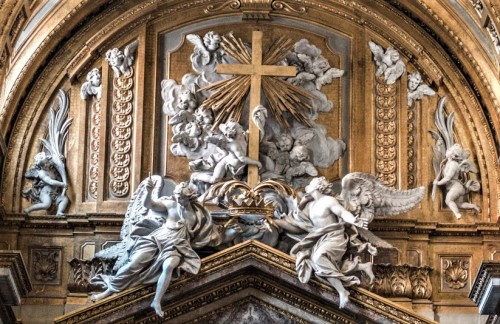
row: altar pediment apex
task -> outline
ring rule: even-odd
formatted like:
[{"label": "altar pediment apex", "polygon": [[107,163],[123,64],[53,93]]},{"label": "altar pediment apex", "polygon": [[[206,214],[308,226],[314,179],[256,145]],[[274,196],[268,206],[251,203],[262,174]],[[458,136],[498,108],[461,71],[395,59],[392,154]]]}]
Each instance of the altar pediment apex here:
[{"label": "altar pediment apex", "polygon": [[[307,284],[301,284],[297,277],[294,258],[257,241],[247,241],[219,252],[203,259],[200,271],[197,275],[183,275],[172,283],[163,300],[164,322],[186,322],[223,316],[233,307],[246,307],[253,309],[267,309],[267,315],[280,314],[286,318],[301,318],[307,321],[333,322],[344,321],[348,323],[363,321],[384,323],[385,322],[402,321],[406,323],[434,323],[429,320],[362,288],[351,289],[350,303],[343,309],[338,309],[338,297],[333,288],[314,279]],[[154,292],[154,286],[141,286],[128,290],[57,319],[54,323],[107,323],[127,320],[141,323],[161,320],[149,306]]]}]

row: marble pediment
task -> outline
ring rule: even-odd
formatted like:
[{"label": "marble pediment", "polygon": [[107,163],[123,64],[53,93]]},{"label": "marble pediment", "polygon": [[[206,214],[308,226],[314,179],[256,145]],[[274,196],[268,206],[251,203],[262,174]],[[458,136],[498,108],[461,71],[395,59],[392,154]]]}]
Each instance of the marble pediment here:
[{"label": "marble pediment", "polygon": [[435,323],[387,299],[361,288],[350,288],[350,302],[343,310],[338,307],[339,297],[333,288],[315,279],[306,284],[302,284],[297,277],[294,258],[257,241],[248,241],[221,251],[203,259],[200,271],[197,275],[183,275],[172,283],[162,302],[162,308],[166,315],[163,319],[158,317],[150,307],[154,292],[154,286],[141,286],[130,289],[56,319],[56,324],[85,323],[149,323],[153,322],[176,323],[358,323]]}]

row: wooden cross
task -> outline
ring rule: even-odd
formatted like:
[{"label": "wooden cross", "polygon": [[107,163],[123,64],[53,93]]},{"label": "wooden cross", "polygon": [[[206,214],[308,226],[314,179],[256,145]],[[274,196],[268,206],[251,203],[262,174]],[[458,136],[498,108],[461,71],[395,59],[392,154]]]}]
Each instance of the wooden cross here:
[{"label": "wooden cross", "polygon": [[[248,155],[250,159],[259,160],[259,143],[260,141],[259,130],[252,120],[253,111],[257,106],[261,104],[261,76],[296,76],[296,67],[290,66],[262,65],[262,43],[263,33],[260,31],[253,31],[252,36],[252,64],[218,64],[215,72],[223,74],[246,75],[251,75],[250,97],[249,126],[249,132]],[[254,165],[248,165],[248,183],[251,188],[255,187],[259,182],[258,168]]]}]

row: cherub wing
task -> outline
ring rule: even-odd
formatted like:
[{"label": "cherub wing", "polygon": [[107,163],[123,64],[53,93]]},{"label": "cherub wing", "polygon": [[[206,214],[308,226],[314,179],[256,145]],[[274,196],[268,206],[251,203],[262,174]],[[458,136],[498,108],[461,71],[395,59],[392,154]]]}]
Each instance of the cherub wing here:
[{"label": "cherub wing", "polygon": [[418,99],[422,99],[424,95],[431,96],[435,95],[436,93],[434,90],[427,85],[426,84],[422,84],[418,86],[419,87],[415,90],[417,93]]},{"label": "cherub wing", "polygon": [[342,180],[342,188],[341,197],[346,208],[356,216],[365,219],[370,222],[375,218],[382,218],[388,216],[396,215],[410,210],[416,207],[423,198],[425,191],[424,187],[407,190],[399,190],[391,188],[385,186],[373,176],[369,174],[358,172],[354,172],[345,176]]},{"label": "cherub wing", "polygon": [[[114,266],[115,271],[128,261],[128,249],[130,244],[134,242],[132,235],[135,225],[148,218],[151,220],[148,225],[152,225],[156,220],[157,226],[161,225],[160,221],[154,218],[162,217],[157,212],[151,211],[143,206],[143,200],[147,192],[146,185],[147,179],[141,182],[133,195],[126,211],[124,220],[120,234],[121,241],[113,246],[109,248],[100,251],[94,256],[103,259],[116,259]],[[153,197],[158,196],[163,186],[163,180],[161,176],[156,175],[151,177],[156,184],[152,194]]]},{"label": "cherub wing", "polygon": [[477,168],[469,159],[464,159],[460,164],[460,170],[465,173],[471,172],[476,173],[478,173],[478,169]]},{"label": "cherub wing", "polygon": [[455,144],[454,135],[453,137],[454,112],[450,113],[446,119],[445,115],[444,108],[446,101],[446,97],[443,97],[439,100],[435,115],[435,124],[438,131],[430,131],[431,135],[436,141],[436,145],[433,149],[434,155],[432,162],[433,166],[436,175],[436,179],[440,177],[441,167],[441,163],[446,157],[446,150]]},{"label": "cherub wing", "polygon": [[368,42],[371,52],[373,53],[375,62],[377,66],[381,66],[384,53],[384,52],[383,48],[379,45],[371,41]]},{"label": "cherub wing", "polygon": [[333,80],[334,78],[338,78],[342,76],[344,73],[344,71],[336,68],[329,68],[323,75],[316,78],[315,83],[317,91],[321,90],[321,87],[326,84],[330,84]]},{"label": "cherub wing", "polygon": [[138,40],[136,40],[131,43],[127,45],[124,49],[124,55],[127,61],[126,62],[128,67],[132,66],[137,48],[139,43]]},{"label": "cherub wing", "polygon": [[384,73],[385,73],[385,78],[387,85],[394,84],[401,75],[405,72],[406,68],[405,64],[400,60],[392,66],[386,69]]},{"label": "cherub wing", "polygon": [[207,65],[209,63],[210,59],[210,52],[206,49],[204,44],[203,41],[199,35],[192,34],[188,34],[185,38],[195,46],[194,51],[194,53],[199,53],[202,57],[202,63],[203,65]]},{"label": "cherub wing", "polygon": [[48,139],[42,139],[42,143],[45,149],[51,156],[51,160],[61,177],[63,183],[67,184],[68,182],[65,164],[66,159],[64,150],[66,141],[68,136],[68,129],[72,123],[72,119],[68,119],[69,105],[68,98],[65,92],[60,89],[57,96],[57,105],[58,107],[57,112],[53,106],[50,110],[48,129]]}]

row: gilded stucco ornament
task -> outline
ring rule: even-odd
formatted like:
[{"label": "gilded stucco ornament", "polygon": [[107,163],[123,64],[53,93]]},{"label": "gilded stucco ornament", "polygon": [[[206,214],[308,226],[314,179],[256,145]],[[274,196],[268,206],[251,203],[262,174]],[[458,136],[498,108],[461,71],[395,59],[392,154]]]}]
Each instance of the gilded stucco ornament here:
[{"label": "gilded stucco ornament", "polygon": [[161,318],[164,314],[161,307],[161,300],[171,281],[179,276],[183,272],[194,274],[198,273],[201,265],[200,256],[193,250],[208,245],[218,245],[233,239],[242,230],[236,225],[229,225],[225,227],[219,227],[213,223],[209,212],[196,201],[197,193],[187,182],[179,183],[173,191],[171,196],[158,196],[164,184],[162,176],[154,176],[146,179],[139,185],[128,208],[121,234],[122,242],[95,255],[103,259],[117,259],[114,267],[117,272],[111,275],[101,274],[92,278],[91,283],[104,289],[101,293],[95,294],[90,298],[93,302],[138,285],[156,283],[157,287],[154,299],[151,306]]},{"label": "gilded stucco ornament", "polygon": [[468,202],[469,193],[480,191],[480,184],[478,180],[469,179],[469,173],[478,173],[478,170],[470,159],[470,153],[463,149],[461,145],[455,142],[453,131],[455,112],[451,112],[446,118],[444,108],[446,101],[446,96],[440,99],[435,115],[435,123],[438,131],[430,131],[431,135],[436,141],[436,145],[433,149],[434,155],[432,162],[434,170],[436,175],[433,184],[432,195],[432,199],[435,199],[438,187],[444,187],[445,202],[458,220],[462,218],[460,210],[472,209],[478,212],[481,210],[478,205]]},{"label": "gilded stucco ornament", "polygon": [[433,96],[437,93],[426,84],[422,83],[422,78],[419,71],[408,74],[408,81],[407,96],[408,106],[412,105],[415,100],[421,100],[425,96]]},{"label": "gilded stucco ornament", "polygon": [[402,75],[406,68],[405,63],[401,60],[400,55],[398,51],[392,47],[390,47],[385,50],[379,45],[369,40],[369,46],[374,56],[374,60],[377,66],[376,76],[383,76],[385,80],[388,85],[394,84]]},{"label": "gilded stucco ornament", "polygon": [[68,135],[68,130],[72,122],[71,118],[68,119],[69,105],[67,94],[62,90],[58,90],[58,94],[56,107],[50,109],[48,129],[48,135],[46,139],[42,139],[43,151],[37,154],[34,159],[34,163],[30,167],[25,174],[25,178],[32,181],[32,186],[22,191],[23,197],[28,199],[34,204],[24,209],[24,212],[28,213],[39,210],[49,210],[53,205],[57,205],[57,215],[63,215],[69,203],[69,199],[66,194],[68,187],[68,179],[66,168],[65,146]]},{"label": "gilded stucco ornament", "polygon": [[[323,177],[314,178],[305,189],[305,194],[299,203],[295,202],[295,206],[287,213],[283,213],[271,222],[282,229],[297,242],[290,252],[292,256],[296,257],[296,268],[300,282],[307,283],[313,274],[321,280],[326,282],[333,286],[339,294],[340,300],[339,307],[343,308],[349,300],[349,292],[344,288],[360,284],[359,272],[364,272],[372,285],[375,279],[371,262],[362,263],[359,254],[366,252],[372,255],[377,255],[377,247],[388,248],[394,248],[390,244],[374,235],[368,228],[368,224],[374,219],[406,212],[416,207],[422,199],[425,191],[424,187],[408,190],[397,190],[383,186],[375,177],[364,173],[356,172],[346,175],[342,180],[342,191],[338,199],[334,197],[333,185]],[[400,282],[411,289],[411,285],[404,280]],[[398,290],[401,285],[397,284],[393,288]]]}]

